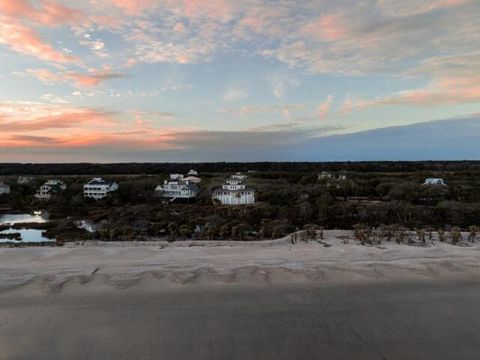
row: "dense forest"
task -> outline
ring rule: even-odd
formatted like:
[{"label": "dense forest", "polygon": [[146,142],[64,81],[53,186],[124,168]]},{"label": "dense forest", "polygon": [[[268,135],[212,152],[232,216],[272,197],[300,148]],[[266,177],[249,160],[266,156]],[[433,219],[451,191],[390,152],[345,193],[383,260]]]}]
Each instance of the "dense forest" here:
[{"label": "dense forest", "polygon": [[[189,238],[206,239],[252,239],[277,238],[312,224],[328,229],[352,229],[357,224],[379,227],[393,225],[416,229],[420,228],[447,229],[454,226],[464,229],[480,224],[480,162],[373,162],[351,163],[213,163],[189,164],[0,164],[0,180],[11,185],[11,194],[0,196],[0,207],[13,211],[48,210],[55,224],[50,230],[56,237],[64,233],[65,240],[74,237],[93,237],[105,240],[126,240],[154,237],[164,237],[174,240]],[[168,202],[154,196],[154,188],[168,178],[169,173],[186,173],[190,168],[199,171],[202,179],[200,195],[192,202]],[[226,177],[237,170],[248,174],[247,184],[256,190],[256,204],[247,206],[224,206],[212,203],[211,192],[222,184]],[[82,185],[94,175],[101,175],[120,184],[119,190],[100,202],[82,196]],[[38,187],[48,178],[47,174],[63,180],[68,188],[48,201],[37,201],[33,195]],[[96,234],[81,234],[73,224],[75,219],[87,219],[96,225]],[[446,186],[430,186],[422,184],[427,177],[444,178]],[[27,185],[16,184],[16,176],[21,175],[35,175],[35,181]],[[319,176],[323,171],[329,171],[329,177]]]},{"label": "dense forest", "polygon": [[480,171],[480,161],[418,161],[414,162],[402,161],[389,162],[384,160],[374,162],[251,162],[247,163],[235,162],[193,163],[119,163],[109,164],[87,163],[45,164],[33,163],[29,164],[11,163],[0,163],[0,175],[106,175],[137,174],[184,173],[193,168],[200,172],[215,173],[244,171],[250,169],[262,172],[309,172],[332,171],[363,172],[413,172],[420,171],[439,172],[462,171]]}]

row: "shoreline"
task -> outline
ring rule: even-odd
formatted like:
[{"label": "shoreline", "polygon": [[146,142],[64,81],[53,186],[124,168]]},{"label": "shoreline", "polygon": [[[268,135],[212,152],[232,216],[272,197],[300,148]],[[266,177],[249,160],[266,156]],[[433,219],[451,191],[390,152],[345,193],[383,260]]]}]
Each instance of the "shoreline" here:
[{"label": "shoreline", "polygon": [[0,247],[0,295],[24,288],[26,292],[57,293],[64,291],[83,291],[107,289],[124,289],[135,287],[162,289],[189,287],[250,285],[257,286],[278,286],[292,284],[313,284],[317,285],[359,283],[379,283],[391,281],[410,281],[462,279],[467,280],[480,280],[480,242],[463,246],[434,242],[425,247],[389,242],[376,246],[359,244],[351,241],[347,244],[340,238],[345,231],[327,232],[322,244],[316,241],[291,243],[288,237],[276,240],[238,242],[234,241],[124,242],[89,242],[78,245],[69,243],[62,247]]},{"label": "shoreline", "polygon": [[46,360],[55,358],[76,359],[153,359],[257,359],[261,360],[318,359],[357,359],[361,360],[382,359],[476,359],[478,355],[478,304],[480,297],[478,282],[460,281],[438,281],[434,282],[406,282],[324,286],[292,284],[286,286],[184,287],[166,291],[159,289],[136,287],[115,291],[61,292],[47,295],[40,293],[29,296],[19,293],[11,293],[0,297],[0,359]]}]

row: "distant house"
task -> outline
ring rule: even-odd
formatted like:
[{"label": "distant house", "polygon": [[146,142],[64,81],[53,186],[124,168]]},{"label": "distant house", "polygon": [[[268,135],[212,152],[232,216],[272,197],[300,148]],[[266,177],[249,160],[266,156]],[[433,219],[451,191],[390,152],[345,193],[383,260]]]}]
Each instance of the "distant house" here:
[{"label": "distant house", "polygon": [[182,174],[170,174],[170,180],[179,180],[184,178],[184,175]]},{"label": "distant house", "polygon": [[0,195],[3,194],[9,194],[10,192],[10,186],[2,182],[0,182]]},{"label": "distant house", "polygon": [[197,184],[189,181],[185,179],[179,179],[177,180],[171,180],[169,181],[165,180],[163,185],[160,185],[155,188],[155,192],[161,197],[168,198],[172,201],[179,199],[188,199],[195,198],[198,194],[200,190]]},{"label": "distant house", "polygon": [[119,187],[116,182],[108,182],[101,178],[94,178],[85,184],[83,188],[84,192],[84,197],[88,198],[92,198],[96,200],[102,199],[107,197],[108,193],[116,191]]},{"label": "distant house", "polygon": [[326,171],[322,171],[318,176],[318,180],[328,180],[340,182],[342,181],[346,181],[347,179],[347,175],[343,174],[341,174],[335,175],[334,173]]},{"label": "distant house", "polygon": [[50,200],[53,195],[62,191],[66,189],[68,187],[60,180],[55,179],[51,179],[47,181],[37,190],[37,191],[35,195],[36,198],[40,200]]},{"label": "distant house", "polygon": [[320,180],[327,179],[331,179],[333,178],[333,174],[329,172],[325,171],[323,171],[318,175],[318,179]]},{"label": "distant house", "polygon": [[447,184],[445,183],[443,178],[426,178],[425,181],[423,185],[432,186],[446,186]]},{"label": "distant house", "polygon": [[232,175],[230,179],[226,180],[224,185],[220,188],[213,191],[212,196],[212,200],[216,200],[225,205],[236,205],[255,204],[255,190],[246,186],[241,180],[237,178]]},{"label": "distant house", "polygon": [[188,176],[182,179],[185,181],[187,181],[195,184],[199,184],[201,182],[201,178],[194,176]]},{"label": "distant house", "polygon": [[198,175],[198,172],[192,169],[187,173],[187,175],[191,175],[194,176]]},{"label": "distant house", "polygon": [[17,180],[17,183],[20,184],[29,184],[35,180],[35,178],[34,177],[26,176],[19,176]]},{"label": "distant house", "polygon": [[231,179],[235,179],[243,181],[247,178],[247,175],[245,175],[239,172],[235,173],[237,174],[231,175]]}]

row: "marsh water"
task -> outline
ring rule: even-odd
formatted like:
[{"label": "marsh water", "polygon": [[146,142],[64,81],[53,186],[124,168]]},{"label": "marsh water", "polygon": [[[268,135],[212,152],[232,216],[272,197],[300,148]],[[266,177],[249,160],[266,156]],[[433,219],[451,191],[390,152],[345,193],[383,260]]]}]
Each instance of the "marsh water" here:
[{"label": "marsh water", "polygon": [[[43,230],[39,229],[26,228],[16,229],[12,227],[8,229],[0,231],[0,243],[27,243],[48,242],[52,242],[53,240],[43,235]],[[21,223],[44,223],[48,221],[48,216],[46,213],[36,212],[32,214],[4,214],[0,215],[0,226],[20,224]],[[14,239],[2,238],[2,234],[6,235],[16,233],[20,234],[20,240]]]}]

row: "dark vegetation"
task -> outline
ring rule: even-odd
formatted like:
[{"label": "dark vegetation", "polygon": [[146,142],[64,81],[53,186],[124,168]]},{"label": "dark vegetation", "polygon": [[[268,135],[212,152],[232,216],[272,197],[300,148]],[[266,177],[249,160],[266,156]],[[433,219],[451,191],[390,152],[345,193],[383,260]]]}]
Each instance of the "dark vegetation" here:
[{"label": "dark vegetation", "polygon": [[104,164],[92,163],[38,164],[0,163],[0,175],[96,175],[143,174],[176,173],[184,173],[193,168],[204,173],[245,171],[247,169],[254,169],[260,172],[295,172],[304,173],[324,171],[384,172],[389,173],[426,171],[430,172],[473,171],[480,171],[480,161],[379,161],[371,162],[325,162],[321,163],[307,162],[258,162],[252,163],[230,162],[200,163],[122,163]]},{"label": "dark vegetation", "polygon": [[[46,209],[56,224],[47,229],[48,234],[67,240],[92,237],[105,240],[127,240],[160,237],[176,240],[191,238],[202,239],[235,239],[240,240],[277,238],[312,225],[326,229],[352,229],[359,223],[369,228],[388,229],[392,226],[396,235],[399,229],[460,229],[467,231],[472,226],[478,226],[480,222],[480,162],[467,161],[463,162],[374,162],[348,163],[212,163],[188,164],[0,164],[1,181],[11,184],[11,195],[0,195],[0,207],[7,211],[26,211]],[[194,203],[165,203],[153,196],[153,189],[172,173],[186,173],[190,168],[200,172],[202,192]],[[255,174],[250,174],[246,183],[257,190],[257,204],[249,206],[222,206],[213,204],[210,197],[212,189],[220,185],[231,172],[255,170]],[[82,185],[95,174],[119,182],[120,189],[104,200],[96,202],[82,197]],[[69,187],[48,202],[35,200],[33,195],[42,182],[53,176],[63,180]],[[88,219],[97,226],[98,232],[89,236],[72,224],[75,219]],[[442,177],[449,186],[423,186],[426,177]],[[17,175],[32,175],[37,177],[33,184],[21,185],[15,183]],[[331,171],[336,179],[318,179],[320,171]],[[346,175],[346,181],[336,178],[340,174]]]}]

